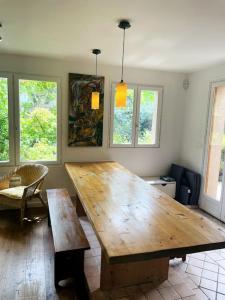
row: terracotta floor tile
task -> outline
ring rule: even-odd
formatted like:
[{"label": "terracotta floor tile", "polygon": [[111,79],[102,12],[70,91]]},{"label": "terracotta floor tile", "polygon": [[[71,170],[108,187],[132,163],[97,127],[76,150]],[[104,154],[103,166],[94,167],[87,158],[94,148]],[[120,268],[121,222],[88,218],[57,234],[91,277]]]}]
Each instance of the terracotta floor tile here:
[{"label": "terracotta floor tile", "polygon": [[144,293],[147,300],[164,300],[164,299],[160,293],[156,290],[154,290]]},{"label": "terracotta floor tile", "polygon": [[188,284],[186,283],[180,283],[182,284],[174,285],[173,287],[176,291],[182,298],[185,297],[191,296],[195,295],[195,294]]},{"label": "terracotta floor tile", "polygon": [[194,275],[189,274],[189,277],[194,283],[195,284],[198,286],[200,285],[201,277]]},{"label": "terracotta floor tile", "polygon": [[194,290],[195,294],[196,295],[184,298],[186,300],[206,300],[210,299],[204,294],[204,292],[199,289],[196,289]]},{"label": "terracotta floor tile", "polygon": [[195,289],[199,287],[198,286],[200,282],[197,284],[189,277],[187,278],[186,278],[185,282],[191,289]]},{"label": "terracotta floor tile", "polygon": [[181,283],[185,283],[186,279],[186,278],[183,277],[178,275],[179,274],[174,274],[168,277],[169,284],[170,283],[172,285],[180,284]]},{"label": "terracotta floor tile", "polygon": [[171,286],[171,283],[167,280],[166,279],[163,283],[162,282],[158,288],[163,288]]},{"label": "terracotta floor tile", "polygon": [[159,293],[162,295],[163,299],[168,300],[176,300],[181,298],[180,296],[173,287],[168,287],[160,289],[159,288]]}]

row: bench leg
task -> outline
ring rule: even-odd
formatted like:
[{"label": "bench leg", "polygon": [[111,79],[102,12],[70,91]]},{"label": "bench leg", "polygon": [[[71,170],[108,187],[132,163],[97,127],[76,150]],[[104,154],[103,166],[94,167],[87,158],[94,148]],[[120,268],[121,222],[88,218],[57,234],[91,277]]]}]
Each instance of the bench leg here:
[{"label": "bench leg", "polygon": [[78,250],[80,251],[68,252],[63,252],[55,253],[54,258],[54,266],[55,264],[54,272],[54,276],[55,288],[59,287],[59,281],[64,280],[70,278],[75,278],[75,281],[80,282],[81,282],[85,275],[84,274],[84,250]]}]

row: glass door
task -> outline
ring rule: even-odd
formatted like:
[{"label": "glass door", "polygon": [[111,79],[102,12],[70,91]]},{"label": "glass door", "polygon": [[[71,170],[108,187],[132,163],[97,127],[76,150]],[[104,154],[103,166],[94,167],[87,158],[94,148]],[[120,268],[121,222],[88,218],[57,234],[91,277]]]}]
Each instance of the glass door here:
[{"label": "glass door", "polygon": [[211,94],[209,114],[208,123],[208,128],[205,159],[204,170],[203,186],[202,195],[200,203],[200,207],[202,208],[219,219],[223,219],[224,218],[223,214],[224,192],[225,191],[224,187],[225,175],[224,177],[225,157],[225,81],[224,84],[220,83],[215,83],[212,85]]}]

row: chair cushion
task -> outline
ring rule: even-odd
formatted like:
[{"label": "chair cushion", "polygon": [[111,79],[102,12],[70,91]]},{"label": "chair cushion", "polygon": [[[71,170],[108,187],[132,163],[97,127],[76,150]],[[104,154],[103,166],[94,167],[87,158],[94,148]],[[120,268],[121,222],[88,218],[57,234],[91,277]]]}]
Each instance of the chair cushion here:
[{"label": "chair cushion", "polygon": [[[17,186],[19,187],[7,188],[9,189],[0,190],[0,195],[7,196],[5,197],[16,199],[22,199],[23,194],[24,192],[24,188],[25,190],[26,186]],[[37,189],[35,192],[35,194],[37,194],[41,191]]]}]

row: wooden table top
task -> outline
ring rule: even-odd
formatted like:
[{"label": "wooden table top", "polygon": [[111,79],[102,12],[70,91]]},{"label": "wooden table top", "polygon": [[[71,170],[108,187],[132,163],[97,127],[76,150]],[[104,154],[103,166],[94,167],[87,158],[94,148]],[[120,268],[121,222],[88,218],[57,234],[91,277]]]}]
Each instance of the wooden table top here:
[{"label": "wooden table top", "polygon": [[114,263],[133,261],[180,255],[190,253],[215,249],[225,248],[225,230],[219,226],[182,205],[164,193],[150,185],[140,178],[116,162],[98,162],[94,163],[65,163],[66,169],[73,183],[81,202],[94,229],[109,262]]}]

